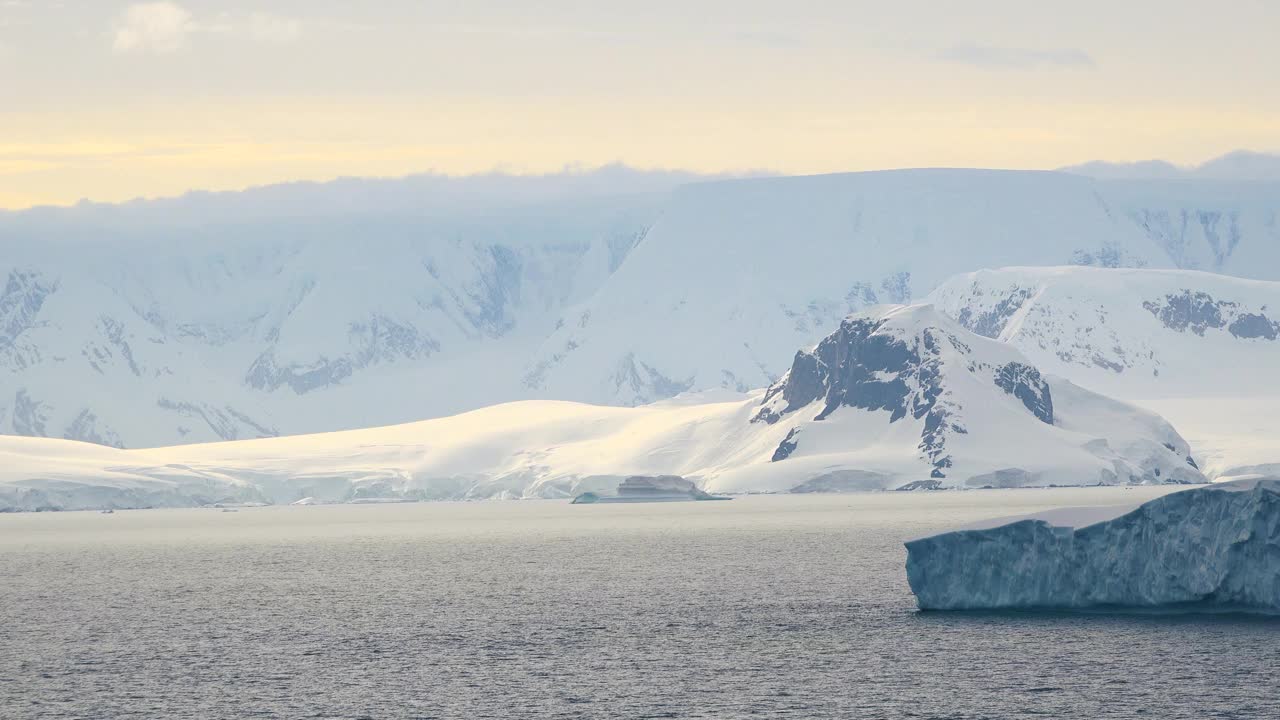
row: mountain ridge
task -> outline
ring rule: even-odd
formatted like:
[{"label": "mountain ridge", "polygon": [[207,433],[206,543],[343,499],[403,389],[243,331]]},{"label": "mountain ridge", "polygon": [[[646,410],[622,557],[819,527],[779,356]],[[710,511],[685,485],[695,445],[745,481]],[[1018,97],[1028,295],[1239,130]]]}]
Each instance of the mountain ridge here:
[{"label": "mountain ridge", "polygon": [[851,317],[814,349],[798,352],[791,372],[772,389],[734,397],[687,397],[634,408],[598,406],[562,401],[521,401],[403,425],[311,435],[124,451],[66,440],[0,436],[0,509],[22,510],[193,505],[234,502],[359,501],[557,497],[607,491],[629,475],[680,475],[713,492],[814,492],[903,488],[1179,483],[1203,482],[1188,445],[1169,424],[1155,415],[1039,373],[1012,346],[973,335],[929,306],[880,307]]},{"label": "mountain ridge", "polygon": [[165,213],[120,223],[46,221],[47,212],[0,220],[0,432],[78,438],[134,447],[364,427],[444,415],[509,400],[551,398],[620,405],[644,404],[683,392],[719,388],[743,391],[773,383],[797,348],[816,343],[850,313],[882,303],[910,303],[958,272],[1013,265],[1197,268],[1280,280],[1280,189],[1270,184],[1098,181],[1062,173],[944,169],[701,182],[654,194],[586,198],[475,214],[471,209],[428,216],[333,214],[308,219],[225,217],[214,223],[175,224]]},{"label": "mountain ridge", "polygon": [[1015,346],[1040,367],[1103,393],[1148,407],[1167,417],[1195,443],[1210,477],[1230,477],[1280,463],[1280,454],[1270,449],[1274,435],[1274,408],[1280,397],[1274,386],[1274,369],[1280,366],[1280,282],[1244,279],[1196,271],[1025,267],[988,270],[958,275],[937,288],[928,298],[943,312],[974,332]]}]

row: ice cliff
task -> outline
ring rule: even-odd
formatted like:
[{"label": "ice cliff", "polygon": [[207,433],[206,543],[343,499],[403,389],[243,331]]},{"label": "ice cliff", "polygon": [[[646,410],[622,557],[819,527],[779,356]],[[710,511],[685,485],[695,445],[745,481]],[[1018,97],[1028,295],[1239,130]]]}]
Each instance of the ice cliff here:
[{"label": "ice cliff", "polygon": [[1019,519],[994,527],[954,531],[907,542],[907,578],[921,609],[934,610],[1123,607],[1179,607],[1280,612],[1280,478],[1252,478],[1174,493],[1133,508],[1087,509],[1078,513],[1064,513]]}]

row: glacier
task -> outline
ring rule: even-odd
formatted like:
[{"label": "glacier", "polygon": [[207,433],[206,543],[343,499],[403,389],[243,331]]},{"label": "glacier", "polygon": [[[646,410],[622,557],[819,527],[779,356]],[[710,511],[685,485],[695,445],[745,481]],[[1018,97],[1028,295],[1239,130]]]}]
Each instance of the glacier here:
[{"label": "glacier", "polygon": [[1049,512],[1040,515],[988,523],[907,542],[906,578],[922,610],[1138,608],[1179,608],[1280,612],[1280,478],[1259,476],[1172,493],[1134,508],[1127,506]]}]

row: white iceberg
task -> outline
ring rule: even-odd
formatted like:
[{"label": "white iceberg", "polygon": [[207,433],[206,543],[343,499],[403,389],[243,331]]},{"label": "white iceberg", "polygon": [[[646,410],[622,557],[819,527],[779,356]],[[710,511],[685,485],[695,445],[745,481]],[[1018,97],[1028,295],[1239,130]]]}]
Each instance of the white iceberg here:
[{"label": "white iceberg", "polygon": [[1131,607],[1146,608],[1172,607],[1280,612],[1280,478],[1252,478],[1176,492],[1138,506],[1055,511],[908,541],[907,578],[921,609],[931,610]]}]

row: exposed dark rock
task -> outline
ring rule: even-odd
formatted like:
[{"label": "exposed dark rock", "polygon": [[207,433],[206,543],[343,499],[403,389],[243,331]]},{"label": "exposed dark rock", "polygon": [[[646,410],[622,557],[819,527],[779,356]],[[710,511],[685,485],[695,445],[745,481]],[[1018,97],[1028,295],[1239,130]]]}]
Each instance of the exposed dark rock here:
[{"label": "exposed dark rock", "polygon": [[943,489],[943,483],[937,479],[932,479],[928,480],[918,480],[907,483],[894,489],[897,491],[933,491]]},{"label": "exposed dark rock", "polygon": [[[782,392],[787,404],[783,412],[790,412],[804,406],[825,395],[828,390],[826,385],[827,373],[820,367],[817,355],[802,350],[797,352],[793,360],[793,365],[787,381],[773,386]],[[765,402],[774,391],[772,387],[766,394]]]},{"label": "exposed dark rock", "polygon": [[1223,214],[1217,211],[1199,211],[1197,215],[1206,239],[1214,255],[1214,268],[1219,270],[1237,247],[1241,239],[1238,213],[1234,212],[1227,215],[1227,222],[1225,227],[1221,227]]},{"label": "exposed dark rock", "polygon": [[994,383],[1003,390],[1019,399],[1028,410],[1044,423],[1052,425],[1054,421],[1052,397],[1048,383],[1044,381],[1038,369],[1021,363],[1012,362],[998,368]]},{"label": "exposed dark rock", "polygon": [[1081,249],[1074,250],[1071,263],[1075,265],[1114,268],[1129,266],[1140,266],[1144,263],[1128,261],[1121,249],[1114,245],[1105,245],[1093,251]]},{"label": "exposed dark rock", "polygon": [[668,377],[650,365],[636,359],[634,353],[628,353],[620,362],[613,379],[616,390],[625,386],[630,388],[640,402],[648,402],[673,397],[692,388],[696,378],[692,376],[684,380],[678,380]]},{"label": "exposed dark rock", "polygon": [[43,404],[39,401],[32,399],[25,388],[16,391],[12,419],[13,430],[15,434],[23,436],[42,437],[47,437],[46,426],[48,418],[44,411]]},{"label": "exposed dark rock", "polygon": [[820,422],[842,407],[888,411],[891,424],[909,416],[924,422],[919,451],[933,465],[936,478],[953,463],[945,451],[946,435],[956,425],[951,422],[952,408],[941,401],[944,391],[940,359],[943,343],[966,352],[970,349],[955,337],[936,328],[926,328],[917,338],[901,339],[888,332],[879,332],[886,320],[867,318],[847,318],[837,331],[820,342],[814,350],[797,352],[790,372],[766,392],[760,411],[752,418],[752,422],[775,423],[784,416],[819,400],[825,400],[822,410],[812,419]]},{"label": "exposed dark rock", "polygon": [[278,430],[264,425],[254,420],[245,414],[229,406],[225,408],[225,412],[229,415],[256,432],[258,438],[276,437],[280,434]]},{"label": "exposed dark rock", "polygon": [[1162,248],[1177,268],[1194,269],[1195,263],[1187,257],[1192,238],[1190,231],[1192,220],[1189,210],[1182,210],[1175,215],[1165,210],[1140,209],[1131,212],[1131,219],[1143,229],[1148,238]]},{"label": "exposed dark rock", "polygon": [[124,448],[124,444],[116,433],[108,427],[99,427],[99,422],[96,414],[84,408],[62,434],[65,439],[86,442],[118,448]]},{"label": "exposed dark rock", "polygon": [[18,270],[10,270],[5,287],[0,293],[0,345],[12,344],[19,334],[34,326],[36,318],[46,298],[56,290],[56,284],[46,280],[37,272]]},{"label": "exposed dark rock", "polygon": [[420,332],[415,327],[403,324],[381,315],[372,315],[367,322],[353,323],[349,326],[348,333],[353,346],[359,348],[350,359],[354,368],[362,368],[377,362],[405,359],[423,359],[440,350],[440,345],[435,339]]},{"label": "exposed dark rock", "polygon": [[772,425],[782,418],[782,413],[766,406],[761,408],[756,415],[751,418],[750,423],[762,422]]},{"label": "exposed dark rock", "polygon": [[799,428],[792,428],[773,454],[771,460],[773,462],[777,462],[788,458],[797,447],[798,443],[795,439],[799,432]]},{"label": "exposed dark rock", "polygon": [[878,304],[879,300],[877,295],[870,285],[864,282],[857,282],[852,285],[845,297],[846,302],[851,312],[861,308],[873,305]]},{"label": "exposed dark rock", "polygon": [[1185,290],[1181,293],[1168,295],[1163,302],[1145,302],[1144,307],[1170,329],[1181,332],[1188,330],[1202,336],[1210,329],[1225,329],[1235,337],[1243,339],[1260,338],[1273,341],[1280,337],[1280,323],[1267,317],[1264,308],[1258,313],[1242,310],[1237,302],[1216,300],[1207,293]]},{"label": "exposed dark rock", "polygon": [[489,266],[485,268],[477,286],[468,291],[469,303],[462,308],[463,313],[470,323],[492,337],[499,337],[514,328],[514,319],[509,313],[509,309],[520,297],[523,262],[516,251],[507,247],[495,245],[489,248]]},{"label": "exposed dark rock", "polygon": [[1117,373],[1122,373],[1126,366],[1120,363],[1111,360],[1100,355],[1095,354],[1089,359],[1094,366]]},{"label": "exposed dark rock", "polygon": [[738,377],[734,372],[723,368],[721,371],[722,378],[721,387],[743,393],[749,392],[752,388],[748,383]]},{"label": "exposed dark rock", "polygon": [[282,366],[276,361],[274,349],[269,349],[257,357],[246,373],[245,383],[257,389],[271,391],[286,385],[299,394],[340,383],[357,371],[381,362],[391,362],[402,359],[423,359],[440,350],[439,342],[412,326],[397,322],[383,315],[373,314],[367,321],[351,323],[348,328],[348,338],[353,349],[349,354],[334,358],[321,356],[307,364],[297,362]]},{"label": "exposed dark rock", "polygon": [[1202,337],[1207,328],[1221,328],[1225,323],[1223,319],[1220,304],[1215,302],[1211,296],[1203,292],[1192,292],[1187,290],[1178,295],[1168,295],[1162,305],[1148,301],[1144,303],[1144,308],[1153,313],[1166,327],[1181,332],[1189,330]]},{"label": "exposed dark rock", "polygon": [[109,316],[101,316],[98,321],[98,329],[108,346],[103,347],[94,343],[82,350],[82,354],[96,371],[103,372],[103,366],[109,363],[116,354],[125,362],[132,374],[141,378],[142,372],[136,361],[131,347],[128,341],[124,325],[119,321]]},{"label": "exposed dark rock", "polygon": [[257,358],[246,373],[245,381],[249,386],[262,390],[272,391],[286,384],[297,394],[303,394],[312,390],[336,384],[353,374],[353,366],[348,358],[340,358],[333,360],[321,356],[308,368],[296,364],[283,367],[277,366],[273,350],[269,350]]},{"label": "exposed dark rock", "polygon": [[1280,324],[1272,321],[1263,314],[1245,313],[1237,317],[1228,327],[1228,331],[1237,338],[1264,338],[1268,340],[1276,340],[1280,332]]},{"label": "exposed dark rock", "polygon": [[245,415],[231,408],[217,408],[206,405],[182,401],[173,401],[163,397],[156,402],[159,407],[176,412],[185,417],[201,420],[222,440],[235,440],[243,438],[240,425],[246,425],[255,432],[250,437],[272,437],[280,435],[278,431],[248,419]]},{"label": "exposed dark rock", "polygon": [[45,301],[57,288],[57,284],[44,278],[36,271],[10,270],[4,289],[0,293],[0,363],[16,369],[23,369],[39,361],[39,354],[37,349],[23,350],[18,344],[18,337],[38,324],[37,317]]},{"label": "exposed dark rock", "polygon": [[902,271],[882,279],[881,288],[883,295],[887,302],[898,304],[908,303],[912,297],[910,286],[911,275],[909,271]]},{"label": "exposed dark rock", "polygon": [[963,307],[956,318],[960,324],[976,334],[991,338],[998,338],[1012,317],[1034,293],[1034,289],[1014,287],[1010,290],[1006,296],[990,309],[975,314],[970,307]]}]

